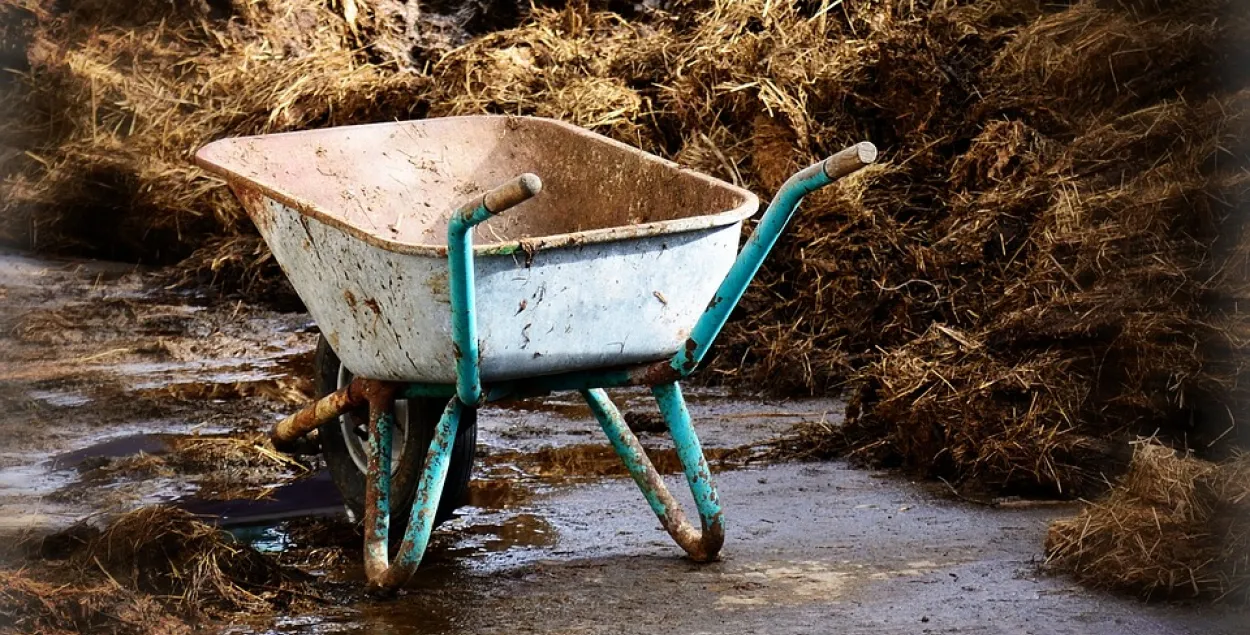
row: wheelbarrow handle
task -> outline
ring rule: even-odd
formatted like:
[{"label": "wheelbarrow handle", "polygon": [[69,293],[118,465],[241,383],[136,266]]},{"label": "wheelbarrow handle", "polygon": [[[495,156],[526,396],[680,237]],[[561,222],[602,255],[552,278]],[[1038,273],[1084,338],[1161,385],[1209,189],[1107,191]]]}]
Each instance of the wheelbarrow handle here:
[{"label": "wheelbarrow handle", "polygon": [[483,204],[491,214],[498,214],[525,201],[541,192],[542,188],[542,180],[534,173],[524,173],[512,180],[486,193],[483,197]]},{"label": "wheelbarrow handle", "polygon": [[874,162],[877,157],[877,148],[871,142],[860,142],[842,150],[794,174],[781,186],[749,239],[741,251],[687,340],[668,364],[680,378],[687,376],[697,368],[805,196]]},{"label": "wheelbarrow handle", "polygon": [[819,164],[823,166],[823,170],[829,179],[836,180],[875,162],[878,155],[878,151],[875,145],[869,142],[859,142],[832,155]]},{"label": "wheelbarrow handle", "polygon": [[466,406],[475,407],[482,398],[474,293],[474,274],[471,231],[474,226],[531,198],[542,190],[542,181],[536,174],[524,173],[484,194],[454,212],[448,224],[449,297],[452,315],[452,332],[457,379],[456,384],[457,398]]},{"label": "wheelbarrow handle", "polygon": [[542,180],[534,173],[525,173],[489,191],[482,196],[463,206],[453,213],[450,230],[454,232],[465,231],[486,220],[524,202],[542,191]]}]

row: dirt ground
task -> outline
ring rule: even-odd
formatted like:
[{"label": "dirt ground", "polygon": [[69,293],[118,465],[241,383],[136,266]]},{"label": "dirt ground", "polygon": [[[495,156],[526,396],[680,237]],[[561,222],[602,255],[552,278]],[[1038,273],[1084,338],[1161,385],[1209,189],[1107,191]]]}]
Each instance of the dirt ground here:
[{"label": "dirt ground", "polygon": [[[1198,607],[1157,605],[1090,591],[1041,570],[1042,539],[1048,520],[1073,513],[1073,505],[1009,499],[989,507],[957,500],[940,484],[910,482],[897,474],[857,469],[842,463],[772,463],[762,457],[769,441],[802,421],[839,425],[844,405],[834,400],[767,401],[710,389],[690,390],[692,413],[713,461],[728,519],[728,538],[722,562],[701,566],[682,559],[613,458],[585,407],[566,395],[484,409],[480,415],[479,459],[469,507],[438,531],[417,579],[396,599],[357,596],[310,611],[216,624],[210,630],[228,633],[610,633],[627,632],[740,633],[889,632],[924,633],[1247,633],[1250,616]],[[241,463],[178,460],[190,445],[253,443],[256,433],[306,399],[315,327],[306,315],[282,313],[162,287],[160,274],[99,262],[56,262],[0,253],[0,490],[0,540],[26,539],[63,528],[84,517],[165,501],[202,515],[270,556],[338,545],[343,554],[300,565],[317,579],[358,583],[364,576],[336,491],[314,461],[304,465],[261,454]],[[650,408],[644,392],[617,393],[625,412]],[[644,433],[644,444],[662,450],[664,438]]]}]

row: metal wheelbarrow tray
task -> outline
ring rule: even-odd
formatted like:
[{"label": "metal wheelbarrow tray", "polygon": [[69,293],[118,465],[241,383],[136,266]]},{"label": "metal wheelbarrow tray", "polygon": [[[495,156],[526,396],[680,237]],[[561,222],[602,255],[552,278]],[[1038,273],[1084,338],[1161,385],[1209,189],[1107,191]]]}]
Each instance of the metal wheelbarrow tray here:
[{"label": "metal wheelbarrow tray", "polygon": [[[432,529],[458,424],[468,411],[487,401],[579,389],[666,529],[694,560],[714,560],[723,542],[723,522],[718,498],[676,381],[694,371],[804,195],[876,159],[872,144],[860,143],[798,173],[784,184],[742,252],[736,253],[742,222],[759,208],[754,194],[566,123],[529,117],[476,116],[334,128],[218,141],[199,150],[196,162],[229,182],[338,357],[356,379],[274,426],[274,446],[289,449],[309,431],[368,406],[365,568],[372,585],[393,588],[406,582],[420,561]],[[650,385],[672,434],[699,512],[701,530],[693,528],[602,389],[630,385]],[[422,466],[391,466],[395,399],[448,399]],[[416,478],[420,478],[406,531],[393,560],[388,553],[392,482]]]}]

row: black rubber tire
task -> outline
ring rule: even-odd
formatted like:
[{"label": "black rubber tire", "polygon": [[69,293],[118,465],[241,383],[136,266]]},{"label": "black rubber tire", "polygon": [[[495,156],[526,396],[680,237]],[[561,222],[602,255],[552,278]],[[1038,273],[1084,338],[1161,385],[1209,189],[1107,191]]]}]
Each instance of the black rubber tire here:
[{"label": "black rubber tire", "polygon": [[[476,409],[465,408],[459,425],[451,456],[448,473],[434,522],[437,526],[450,518],[455,510],[467,503],[470,479],[476,446]],[[332,478],[345,502],[357,519],[363,519],[365,502],[365,476],[351,456],[345,442],[341,422],[335,420],[320,427],[319,432],[323,456]],[[399,459],[401,468],[419,471],[424,462],[436,426],[446,405],[444,401],[433,399],[409,400],[407,435]],[[419,478],[412,478],[406,491],[395,491],[399,484],[392,481],[390,534],[392,546],[397,546],[405,531],[416,494]],[[314,362],[318,397],[337,391],[340,361],[323,336],[318,341]],[[367,409],[347,415],[357,419],[358,425],[367,426]]]}]

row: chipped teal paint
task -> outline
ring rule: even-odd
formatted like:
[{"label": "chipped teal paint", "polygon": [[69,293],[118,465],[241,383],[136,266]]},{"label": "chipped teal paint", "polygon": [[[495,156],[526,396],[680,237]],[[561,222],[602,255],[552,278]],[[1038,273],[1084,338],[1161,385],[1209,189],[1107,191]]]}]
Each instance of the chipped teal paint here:
[{"label": "chipped teal paint", "polygon": [[654,513],[663,520],[669,511],[648,479],[655,471],[645,452],[604,390],[596,388],[580,391],[588,404],[614,449],[641,490]]},{"label": "chipped teal paint", "polygon": [[393,415],[389,409],[378,414],[376,424],[371,427],[368,443],[369,465],[372,473],[366,481],[366,486],[375,488],[375,504],[377,512],[373,517],[373,527],[367,527],[365,531],[371,531],[375,539],[375,544],[380,544],[382,549],[386,548],[389,532],[391,479],[391,461],[393,425]]},{"label": "chipped teal paint", "polygon": [[791,219],[804,196],[833,182],[821,161],[795,174],[784,183],[762,217],[760,222],[743,248],[703,314],[692,330],[686,347],[681,348],[671,361],[672,367],[683,377],[690,375],[697,367],[718,335],[781,234]]},{"label": "chipped teal paint", "polygon": [[693,428],[680,391],[674,382],[655,387],[655,395],[670,427],[681,463],[700,513],[701,531],[691,526],[681,505],[669,491],[661,474],[655,469],[635,435],[630,430],[603,389],[589,389],[580,391],[620,457],[665,529],[679,546],[695,561],[706,562],[717,558],[724,541],[723,522],[717,493]]},{"label": "chipped teal paint", "polygon": [[495,255],[506,256],[513,255],[524,250],[517,244],[502,244],[504,245],[492,246],[486,246],[478,252],[484,255]]},{"label": "chipped teal paint", "polygon": [[717,492],[699,440],[694,428],[679,385],[675,382],[652,387],[652,392],[669,429],[677,453],[696,504],[704,529],[713,525],[723,525],[723,517]]},{"label": "chipped teal paint", "polygon": [[474,226],[490,218],[492,214],[482,201],[475,206],[460,210],[453,214],[448,227],[449,292],[452,315],[452,328],[457,380],[456,391],[461,403],[477,405],[482,393],[480,374],[479,345],[476,326],[471,231]]},{"label": "chipped teal paint", "polygon": [[461,417],[465,407],[458,398],[453,398],[445,409],[436,428],[426,459],[410,519],[402,544],[391,565],[403,580],[407,579],[419,564],[427,547],[449,468],[451,453]]}]

